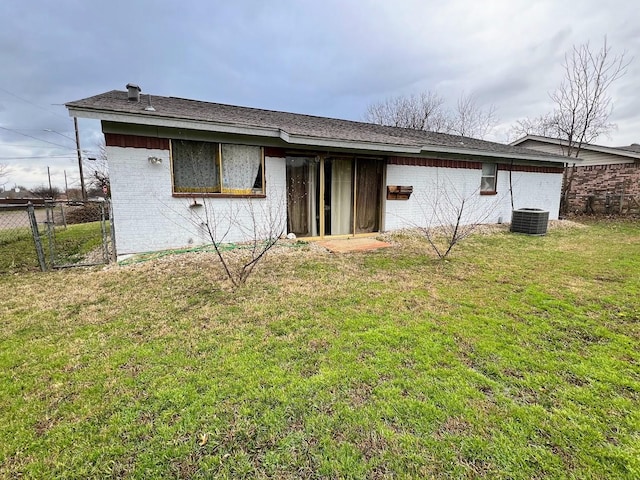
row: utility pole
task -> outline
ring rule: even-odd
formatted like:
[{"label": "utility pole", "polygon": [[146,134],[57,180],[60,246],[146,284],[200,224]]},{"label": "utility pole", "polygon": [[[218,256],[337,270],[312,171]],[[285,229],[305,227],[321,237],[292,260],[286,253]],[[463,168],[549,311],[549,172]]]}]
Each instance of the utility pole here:
[{"label": "utility pole", "polygon": [[49,195],[53,200],[53,194],[51,180],[50,172],[50,168],[51,167],[47,166],[47,170],[49,187]]},{"label": "utility pole", "polygon": [[74,123],[77,152],[79,169],[81,186],[82,197],[83,201],[87,201],[87,193],[85,187],[81,152],[79,136],[77,117],[74,117]]},{"label": "utility pole", "polygon": [[65,186],[65,194],[67,198],[67,202],[69,200],[68,191],[68,186],[66,170],[64,170]]}]

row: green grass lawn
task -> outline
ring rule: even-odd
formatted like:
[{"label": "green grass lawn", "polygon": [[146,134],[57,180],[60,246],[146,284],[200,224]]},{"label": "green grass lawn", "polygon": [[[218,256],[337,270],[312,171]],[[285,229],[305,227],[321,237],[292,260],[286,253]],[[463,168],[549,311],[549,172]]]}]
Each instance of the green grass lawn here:
[{"label": "green grass lawn", "polygon": [[35,270],[39,269],[38,259],[30,227],[19,227],[0,230],[0,274],[29,270]]},{"label": "green grass lawn", "polygon": [[[100,222],[87,223],[71,225],[64,227],[59,226],[55,228],[54,258],[56,266],[80,262],[85,255],[94,249],[101,246],[102,238]],[[31,271],[38,271],[40,267],[33,238],[30,227],[0,230],[0,274]],[[51,259],[49,247],[49,241],[46,226],[39,225],[42,245],[47,266],[51,268]]]},{"label": "green grass lawn", "polygon": [[[55,241],[55,253],[57,266],[68,264],[73,264],[83,262],[85,255],[97,248],[101,247],[102,243],[101,221],[70,225],[65,228],[56,228]],[[109,226],[107,221],[106,227],[108,235]]]},{"label": "green grass lawn", "polygon": [[394,248],[365,253],[330,256],[310,247],[282,249],[269,257],[244,288],[232,293],[210,253],[191,253],[120,267],[0,276],[0,476],[7,478],[405,478],[640,478],[640,224],[629,222],[599,222],[583,228],[557,228],[542,238],[500,233],[470,237],[446,263],[436,260],[425,242],[398,236]]}]

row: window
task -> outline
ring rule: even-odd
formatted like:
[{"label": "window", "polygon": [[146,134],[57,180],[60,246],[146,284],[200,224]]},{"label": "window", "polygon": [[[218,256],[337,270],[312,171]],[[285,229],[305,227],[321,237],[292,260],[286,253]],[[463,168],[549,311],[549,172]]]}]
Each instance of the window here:
[{"label": "window", "polygon": [[171,145],[173,184],[173,194],[215,194],[238,195],[264,195],[263,152],[261,147],[182,140],[172,140]]},{"label": "window", "polygon": [[497,164],[487,163],[482,163],[482,175],[481,180],[480,193],[489,194],[496,193],[497,168]]},{"label": "window", "polygon": [[173,188],[174,193],[221,193],[220,182],[218,155],[218,144],[213,143],[178,140],[171,142],[172,146]]}]

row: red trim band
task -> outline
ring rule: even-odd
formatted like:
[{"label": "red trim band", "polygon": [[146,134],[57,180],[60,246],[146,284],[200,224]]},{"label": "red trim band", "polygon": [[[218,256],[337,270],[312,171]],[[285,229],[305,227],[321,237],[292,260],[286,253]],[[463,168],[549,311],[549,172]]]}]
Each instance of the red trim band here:
[{"label": "red trim band", "polygon": [[106,146],[124,147],[154,149],[165,150],[169,150],[169,139],[153,137],[149,137],[133,135],[129,135],[109,133],[105,133],[105,142]]}]

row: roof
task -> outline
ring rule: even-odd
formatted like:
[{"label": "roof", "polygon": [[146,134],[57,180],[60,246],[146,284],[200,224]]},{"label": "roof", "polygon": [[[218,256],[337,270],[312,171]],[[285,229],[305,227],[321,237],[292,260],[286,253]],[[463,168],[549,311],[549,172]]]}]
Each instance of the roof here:
[{"label": "roof", "polygon": [[567,160],[560,156],[503,144],[454,135],[330,118],[215,103],[172,97],[141,95],[139,102],[128,100],[127,92],[115,90],[65,104],[71,115],[88,118],[135,124],[171,126],[227,133],[234,133],[279,138],[288,144],[300,146],[331,147],[418,154],[432,152],[562,163]]},{"label": "roof", "polygon": [[[640,160],[640,144],[635,143],[628,146],[618,147],[610,147],[592,144],[583,144],[580,149],[584,150],[622,156]],[[569,143],[565,140],[535,135],[527,135],[511,143],[512,146],[516,146],[528,141],[535,141],[549,144],[565,146]]]},{"label": "roof", "polygon": [[632,145],[626,146],[616,147],[616,148],[633,152],[638,153],[640,153],[640,144],[634,143]]}]

